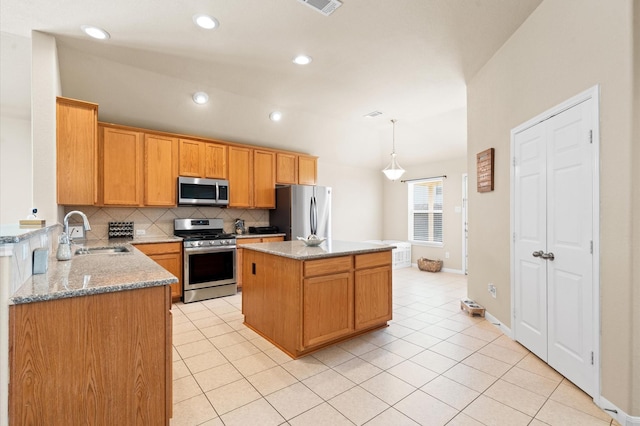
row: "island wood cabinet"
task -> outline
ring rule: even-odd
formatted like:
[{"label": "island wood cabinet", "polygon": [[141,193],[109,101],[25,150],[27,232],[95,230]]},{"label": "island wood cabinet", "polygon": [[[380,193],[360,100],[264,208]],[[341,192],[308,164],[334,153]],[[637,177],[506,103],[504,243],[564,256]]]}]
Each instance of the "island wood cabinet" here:
[{"label": "island wood cabinet", "polygon": [[171,284],[171,296],[173,302],[178,302],[182,297],[183,266],[182,243],[178,242],[171,242],[167,243],[151,243],[135,244],[135,247],[153,260],[169,272],[178,278],[178,283]]},{"label": "island wood cabinet", "polygon": [[95,205],[98,200],[98,134],[97,123],[98,105],[93,103],[85,102],[67,98],[58,97],[56,103],[56,165],[57,203],[72,205]]},{"label": "island wood cabinet", "polygon": [[293,358],[300,357],[329,345],[384,326],[392,319],[392,251],[387,251],[305,260],[300,260],[244,248],[242,267],[244,278],[242,306],[245,324],[273,343]]},{"label": "island wood cabinet", "polygon": [[296,184],[315,185],[317,170],[316,168],[317,158],[315,157],[282,152],[276,152],[276,184]]},{"label": "island wood cabinet", "polygon": [[158,134],[144,133],[124,128],[105,125],[101,123],[99,127],[99,138],[101,195],[103,205],[172,207],[177,204],[176,195],[176,184],[178,173],[178,139]]},{"label": "island wood cabinet", "polygon": [[243,251],[241,246],[244,244],[248,244],[268,242],[275,242],[284,241],[284,236],[273,236],[271,237],[260,237],[240,238],[236,238],[237,253],[236,254],[236,275],[237,287],[240,288],[242,287],[242,273]]},{"label": "island wood cabinet", "polygon": [[10,425],[168,425],[172,410],[172,333],[169,287],[160,286],[9,306],[9,375],[9,413]]},{"label": "island wood cabinet", "polygon": [[275,152],[233,146],[228,146],[229,168],[229,186],[230,196],[229,207],[246,208],[275,208]]},{"label": "island wood cabinet", "polygon": [[227,179],[228,175],[227,156],[227,146],[222,144],[185,139],[180,139],[179,156],[179,175],[183,176],[201,178],[208,178]]}]

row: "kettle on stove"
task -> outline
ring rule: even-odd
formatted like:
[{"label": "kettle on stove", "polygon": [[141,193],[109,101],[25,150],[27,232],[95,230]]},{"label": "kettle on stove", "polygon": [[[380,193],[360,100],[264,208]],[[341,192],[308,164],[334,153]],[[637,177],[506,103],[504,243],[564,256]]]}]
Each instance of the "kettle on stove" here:
[{"label": "kettle on stove", "polygon": [[244,221],[245,220],[237,218],[239,219],[235,219],[234,225],[235,233],[238,234],[245,234],[246,232],[244,224]]}]

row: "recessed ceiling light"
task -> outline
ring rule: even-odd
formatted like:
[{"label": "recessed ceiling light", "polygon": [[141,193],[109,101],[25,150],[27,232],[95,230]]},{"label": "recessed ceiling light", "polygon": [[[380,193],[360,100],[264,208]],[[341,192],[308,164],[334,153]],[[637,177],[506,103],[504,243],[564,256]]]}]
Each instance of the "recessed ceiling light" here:
[{"label": "recessed ceiling light", "polygon": [[193,94],[192,98],[195,103],[200,105],[205,104],[208,102],[209,97],[207,93],[201,91]]},{"label": "recessed ceiling light", "polygon": [[278,111],[273,111],[269,116],[269,117],[271,120],[276,122],[281,120],[282,118],[282,113]]},{"label": "recessed ceiling light", "polygon": [[208,15],[202,14],[195,14],[193,18],[194,23],[200,27],[206,29],[213,29],[219,26],[219,22],[214,18]]},{"label": "recessed ceiling light", "polygon": [[300,65],[305,65],[309,64],[312,60],[313,59],[309,56],[305,55],[297,55],[293,60],[294,63]]},{"label": "recessed ceiling light", "polygon": [[86,34],[93,38],[101,40],[105,40],[110,38],[110,34],[106,31],[100,28],[92,26],[84,25],[82,25],[81,28]]}]

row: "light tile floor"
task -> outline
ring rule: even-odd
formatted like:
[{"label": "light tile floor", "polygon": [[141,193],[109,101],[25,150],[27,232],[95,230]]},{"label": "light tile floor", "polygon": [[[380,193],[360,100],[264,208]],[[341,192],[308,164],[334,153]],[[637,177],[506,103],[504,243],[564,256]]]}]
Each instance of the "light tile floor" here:
[{"label": "light tile floor", "polygon": [[447,273],[427,273],[414,267],[394,270],[393,299],[394,317],[389,327],[350,340],[297,360],[293,360],[260,336],[243,325],[240,295],[187,304],[178,303],[173,305],[173,426],[182,425],[371,425],[602,425],[617,424],[578,388],[483,318],[471,317],[460,310],[459,300],[466,296],[466,276]]}]

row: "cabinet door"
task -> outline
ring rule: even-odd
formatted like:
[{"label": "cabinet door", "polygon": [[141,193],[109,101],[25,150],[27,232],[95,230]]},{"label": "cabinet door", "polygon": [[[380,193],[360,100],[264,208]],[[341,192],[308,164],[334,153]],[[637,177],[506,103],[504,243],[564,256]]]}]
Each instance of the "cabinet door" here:
[{"label": "cabinet door", "polygon": [[144,174],[145,184],[144,189],[145,205],[152,206],[163,206],[172,207],[176,206],[176,190],[178,171],[178,139],[150,134],[145,134],[144,151],[145,155],[144,168]]},{"label": "cabinet door", "polygon": [[179,279],[179,283],[171,284],[171,296],[173,301],[178,301],[182,296],[182,259],[181,255],[173,253],[167,254],[159,254],[150,256],[155,262],[174,275]]},{"label": "cabinet door", "polygon": [[262,238],[242,238],[240,239],[236,239],[237,252],[236,255],[236,273],[237,287],[242,289],[243,281],[243,257],[244,251],[240,246],[244,244],[258,243],[262,242]]},{"label": "cabinet door", "polygon": [[229,147],[228,151],[229,163],[229,172],[230,198],[229,207],[239,207],[248,208],[253,206],[252,201],[252,182],[253,178],[252,159],[252,150],[248,148],[234,147]]},{"label": "cabinet door", "polygon": [[228,174],[227,163],[227,146],[213,143],[204,143],[204,162],[205,164],[203,177],[208,178],[227,179]]},{"label": "cabinet door", "polygon": [[102,168],[103,200],[105,205],[141,205],[143,180],[142,175],[142,142],[141,133],[137,132],[114,128],[102,127]]},{"label": "cabinet door", "polygon": [[297,165],[297,156],[293,154],[277,153],[276,156],[276,183],[281,184],[298,184],[297,177],[298,172]]},{"label": "cabinet door", "polygon": [[317,159],[316,157],[300,155],[298,158],[298,184],[305,185],[316,185],[317,179]]},{"label": "cabinet door", "polygon": [[357,330],[383,324],[392,319],[392,273],[390,265],[376,268],[357,270],[355,273],[355,328]]},{"label": "cabinet door", "polygon": [[253,186],[254,192],[254,207],[261,208],[275,208],[275,153],[258,150],[254,150],[254,182]]},{"label": "cabinet door", "polygon": [[185,139],[179,139],[179,176],[196,177],[203,177],[204,171],[204,163],[202,159],[204,156],[204,143],[197,141]]},{"label": "cabinet door", "polygon": [[57,203],[64,205],[90,205],[97,204],[98,184],[98,154],[97,117],[98,105],[59,97],[56,104],[56,147],[57,179]]},{"label": "cabinet door", "polygon": [[177,242],[175,243],[163,243],[141,244],[136,244],[136,248],[148,256],[161,266],[178,278],[178,283],[171,285],[171,295],[173,301],[179,301],[182,296],[183,264],[182,253],[182,244]]},{"label": "cabinet door", "polygon": [[303,279],[303,346],[307,348],[330,341],[349,334],[354,330],[353,301],[353,278],[350,272],[342,273]]}]

